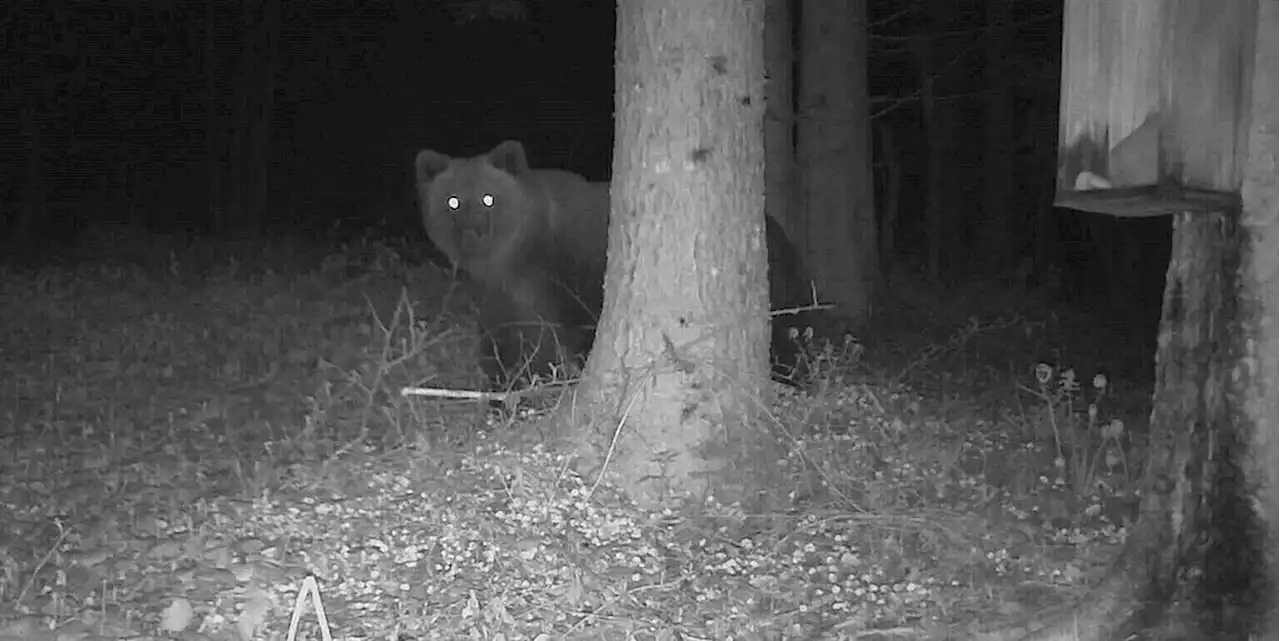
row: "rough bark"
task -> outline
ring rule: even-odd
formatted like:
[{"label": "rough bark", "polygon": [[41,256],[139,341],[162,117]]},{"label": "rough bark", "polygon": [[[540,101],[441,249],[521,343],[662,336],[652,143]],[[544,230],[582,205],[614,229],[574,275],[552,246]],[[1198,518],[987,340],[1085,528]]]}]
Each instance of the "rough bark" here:
[{"label": "rough bark", "polygon": [[1277,257],[1280,253],[1277,231],[1277,86],[1277,4],[1269,0],[1259,0],[1248,156],[1248,166],[1242,191],[1243,211],[1241,228],[1245,242],[1241,264],[1240,329],[1237,346],[1240,357],[1232,376],[1237,415],[1247,453],[1240,464],[1247,484],[1244,490],[1251,501],[1260,531],[1258,546],[1263,553],[1260,564],[1268,573],[1264,588],[1256,595],[1259,603],[1266,605],[1258,614],[1257,639],[1279,639],[1277,604],[1277,552],[1280,547],[1276,520],[1280,517],[1280,439],[1277,435],[1278,392],[1277,356],[1280,344],[1277,338],[1277,320],[1280,316],[1280,299]]},{"label": "rough bark", "polygon": [[[1252,95],[1249,158],[1240,211],[1181,214],[1175,217],[1173,250],[1160,329],[1150,451],[1140,521],[1108,578],[1070,615],[1034,631],[1004,630],[977,638],[1090,641],[1097,639],[1277,639],[1277,486],[1278,482],[1277,393],[1277,232],[1276,37],[1277,13],[1274,3],[1261,0]],[[1166,619],[1169,603],[1180,606]]]},{"label": "rough bark", "polygon": [[866,58],[867,42],[866,0],[833,0],[826,2],[804,3],[800,12],[801,30],[799,121],[797,144],[804,217],[794,239],[801,247],[826,302],[834,303],[842,314],[857,323],[867,318],[878,277],[878,267]]},{"label": "rough bark", "polygon": [[567,418],[586,469],[613,482],[643,506],[711,495],[753,507],[770,480],[775,441],[755,428],[754,413],[767,388],[769,338],[764,230],[763,121],[764,99],[763,0],[637,0],[619,5],[617,34],[616,125],[609,248],[603,313],[582,383],[560,417]]},{"label": "rough bark", "polygon": [[1071,613],[1056,620],[984,635],[981,639],[1067,640],[1086,641],[1124,638],[1153,628],[1165,630],[1156,638],[1170,638],[1171,628],[1162,627],[1162,619],[1170,603],[1185,599],[1179,579],[1183,569],[1205,567],[1205,539],[1231,511],[1210,501],[1221,501],[1224,461],[1229,465],[1235,435],[1226,393],[1232,364],[1229,351],[1230,326],[1234,318],[1239,245],[1235,212],[1177,214],[1174,226],[1174,242],[1159,331],[1155,388],[1149,438],[1149,459],[1144,478],[1140,518],[1107,578]]}]

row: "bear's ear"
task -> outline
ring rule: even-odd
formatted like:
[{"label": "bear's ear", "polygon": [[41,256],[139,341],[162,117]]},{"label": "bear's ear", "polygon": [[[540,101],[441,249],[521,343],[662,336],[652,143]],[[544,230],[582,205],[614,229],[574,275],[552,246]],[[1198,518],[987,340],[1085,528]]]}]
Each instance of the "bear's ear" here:
[{"label": "bear's ear", "polygon": [[501,143],[487,154],[489,161],[494,167],[514,175],[519,175],[529,171],[524,147],[520,142],[513,140],[508,140]]},{"label": "bear's ear", "polygon": [[425,184],[430,182],[441,173],[447,170],[452,161],[450,157],[431,150],[422,150],[417,154],[415,162],[415,179],[418,184]]}]

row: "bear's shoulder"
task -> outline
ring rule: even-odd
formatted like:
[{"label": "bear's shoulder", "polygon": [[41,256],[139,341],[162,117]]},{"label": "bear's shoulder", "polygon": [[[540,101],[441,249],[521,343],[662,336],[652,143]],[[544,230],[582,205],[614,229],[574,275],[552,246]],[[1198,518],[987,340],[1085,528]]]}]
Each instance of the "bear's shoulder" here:
[{"label": "bear's shoulder", "polygon": [[557,169],[530,169],[521,176],[523,182],[536,184],[540,189],[554,196],[581,195],[592,197],[607,197],[609,185],[604,183],[588,181],[585,177],[572,171]]},{"label": "bear's shoulder", "polygon": [[579,223],[584,222],[584,217],[607,220],[609,209],[609,183],[589,181],[581,175],[570,171],[555,169],[531,169],[521,177],[526,190],[536,193],[547,201],[561,215],[568,213],[567,217],[556,216],[556,222],[569,219]]}]

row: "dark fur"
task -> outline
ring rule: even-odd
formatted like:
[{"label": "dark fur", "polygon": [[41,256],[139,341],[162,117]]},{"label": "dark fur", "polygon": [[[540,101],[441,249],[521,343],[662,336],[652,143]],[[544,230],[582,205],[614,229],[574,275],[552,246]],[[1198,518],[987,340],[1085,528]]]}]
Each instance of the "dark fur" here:
[{"label": "dark fur", "polygon": [[[579,175],[567,171],[530,169],[521,143],[507,140],[485,155],[457,160],[430,150],[421,151],[416,158],[415,171],[421,213],[429,236],[455,267],[469,274],[480,287],[480,323],[484,338],[480,355],[482,369],[494,384],[508,384],[518,373],[549,375],[557,366],[580,366],[591,348],[596,320],[602,308],[609,208],[608,184],[589,182]],[[767,237],[770,271],[770,293],[774,309],[804,306],[811,297],[808,280],[796,250],[778,224],[767,218]],[[775,317],[771,341],[776,374],[788,373],[798,360],[799,348],[788,336],[789,326],[805,327],[807,314]]]},{"label": "dark fur", "polygon": [[[812,306],[815,302],[815,293],[799,253],[779,223],[766,213],[766,242],[768,257],[771,310],[793,310]],[[801,341],[806,328],[812,327],[815,332],[822,331],[818,325],[819,317],[815,309],[775,315],[771,318],[771,355],[774,378],[781,381],[791,383],[802,379],[808,374]],[[797,330],[798,338],[794,340],[788,335],[793,328]]]}]

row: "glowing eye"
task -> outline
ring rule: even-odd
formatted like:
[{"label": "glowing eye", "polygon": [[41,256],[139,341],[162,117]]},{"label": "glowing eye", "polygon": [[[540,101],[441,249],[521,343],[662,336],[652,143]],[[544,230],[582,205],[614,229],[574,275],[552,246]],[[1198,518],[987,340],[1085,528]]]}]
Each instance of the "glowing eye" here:
[{"label": "glowing eye", "polygon": [[491,194],[484,194],[481,199],[484,206],[489,207],[494,206],[495,202],[495,197]]},{"label": "glowing eye", "polygon": [[455,196],[450,196],[446,201],[448,207],[452,210],[456,210],[460,208],[460,199]]}]

